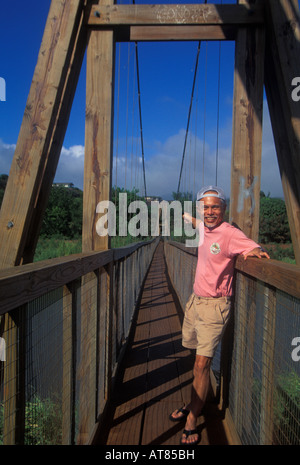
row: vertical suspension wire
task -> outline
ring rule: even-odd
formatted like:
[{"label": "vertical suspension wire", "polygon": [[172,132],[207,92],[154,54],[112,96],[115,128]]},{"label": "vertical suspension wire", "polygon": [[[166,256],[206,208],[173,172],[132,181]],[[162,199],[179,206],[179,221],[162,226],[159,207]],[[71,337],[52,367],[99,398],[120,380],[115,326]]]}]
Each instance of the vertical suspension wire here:
[{"label": "vertical suspension wire", "polygon": [[206,47],[205,66],[205,77],[204,96],[204,112],[203,131],[203,145],[202,164],[202,186],[204,186],[205,176],[204,178],[205,172],[205,146],[206,126],[206,105],[207,85],[207,68],[208,48],[208,44],[206,40]]},{"label": "vertical suspension wire", "polygon": [[215,182],[216,187],[218,184],[218,168],[219,148],[219,124],[220,104],[220,89],[221,61],[221,41],[219,41],[219,60],[218,79],[218,93],[217,112],[217,128],[216,147],[216,165]]},{"label": "vertical suspension wire", "polygon": [[133,154],[134,150],[134,129],[135,109],[135,88],[136,78],[135,80],[136,72],[136,63],[134,59],[133,61],[133,86],[132,105],[132,132],[131,151],[131,190],[132,188],[137,186],[133,186],[133,168],[134,158]]},{"label": "vertical suspension wire", "polygon": [[[218,171],[219,151],[219,127],[220,107],[220,87],[221,67],[221,41],[219,41],[219,53],[218,74],[218,92],[217,113],[217,126],[216,155],[216,165],[215,182],[216,187],[218,184]],[[223,0],[221,0],[221,5],[223,2]]]},{"label": "vertical suspension wire", "polygon": [[127,168],[128,148],[128,127],[129,99],[129,91],[130,71],[130,43],[128,43],[127,64],[127,90],[126,111],[126,125],[125,146],[125,181],[124,179],[125,185],[125,190],[126,192],[127,184]]},{"label": "vertical suspension wire", "polygon": [[197,165],[197,126],[198,112],[198,108],[199,88],[199,78],[197,81],[196,99],[196,103],[195,122],[195,129],[194,148],[194,163],[193,182],[192,199],[194,202],[195,196],[195,181]]},{"label": "vertical suspension wire", "polygon": [[[189,158],[189,172],[188,176],[189,182],[188,186],[187,186],[189,194],[190,194],[190,188],[191,172],[191,167],[192,151],[192,136],[190,133],[190,141]],[[188,199],[189,201],[189,198]]]},{"label": "vertical suspension wire", "polygon": [[117,203],[117,196],[118,168],[118,149],[119,129],[119,117],[120,97],[120,65],[121,49],[121,45],[119,42],[118,53],[118,81],[117,90],[118,88],[117,95],[117,134],[116,141],[115,162],[115,206]]}]

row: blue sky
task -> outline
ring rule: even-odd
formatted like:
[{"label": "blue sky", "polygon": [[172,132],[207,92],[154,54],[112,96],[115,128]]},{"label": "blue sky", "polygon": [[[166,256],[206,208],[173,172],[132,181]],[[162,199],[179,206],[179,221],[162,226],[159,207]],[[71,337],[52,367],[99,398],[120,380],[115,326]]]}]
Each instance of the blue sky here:
[{"label": "blue sky", "polygon": [[[167,199],[172,199],[172,192],[177,190],[195,66],[198,43],[194,42],[138,43],[144,148],[147,191],[147,195],[159,195]],[[198,72],[184,166],[181,182],[181,190],[197,191],[203,184],[215,183],[216,161],[218,159],[218,184],[224,188],[229,197],[230,191],[231,129],[232,121],[232,99],[234,56],[234,43],[222,42],[220,51],[219,42],[202,42],[200,51]],[[0,10],[0,76],[6,81],[6,101],[0,101],[0,173],[8,174],[17,139],[50,5],[50,0],[17,0],[7,3],[2,0]],[[114,182],[127,188],[137,187],[143,194],[137,92],[134,59],[135,55],[134,44],[116,44],[115,150],[114,165]],[[73,182],[79,189],[83,186],[84,133],[85,105],[85,66],[84,62],[58,167],[55,180],[59,182]],[[265,103],[264,108],[262,173],[261,189],[273,196],[283,196],[267,107]],[[204,175],[202,171],[203,161],[205,166]],[[120,75],[117,69],[120,62]]]}]

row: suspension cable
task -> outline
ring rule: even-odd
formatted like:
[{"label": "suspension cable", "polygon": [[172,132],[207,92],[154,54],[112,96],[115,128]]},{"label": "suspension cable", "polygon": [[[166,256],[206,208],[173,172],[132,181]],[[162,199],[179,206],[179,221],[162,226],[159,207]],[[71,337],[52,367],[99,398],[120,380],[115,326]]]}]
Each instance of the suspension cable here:
[{"label": "suspension cable", "polygon": [[140,126],[140,133],[141,141],[142,155],[143,173],[144,183],[145,193],[145,197],[147,197],[146,183],[145,170],[144,152],[143,135],[142,119],[141,104],[141,96],[140,87],[139,70],[138,51],[137,42],[135,42],[136,62],[137,79],[138,95],[139,106]]},{"label": "suspension cable", "polygon": [[216,148],[216,166],[215,183],[216,187],[218,184],[218,160],[219,152],[218,154],[219,144],[219,123],[220,103],[220,79],[221,59],[221,42],[219,42],[219,61],[218,80],[218,95],[217,114],[217,129]]},{"label": "suspension cable", "polygon": [[[141,145],[142,155],[143,175],[145,193],[145,197],[147,197],[146,181],[145,170],[144,149],[143,138],[142,117],[141,108],[141,95],[140,88],[139,69],[138,50],[138,46],[137,41],[135,41],[135,45],[136,63],[137,80],[138,94],[139,111],[140,125],[140,131]],[[136,0],[132,0],[132,4],[134,5]]]},{"label": "suspension cable", "polygon": [[205,67],[205,80],[204,99],[204,110],[203,129],[203,153],[202,158],[203,156],[202,163],[202,187],[204,184],[205,162],[205,146],[206,140],[205,142],[206,132],[206,106],[207,86],[207,65],[208,49],[208,45],[206,41],[206,48]]},{"label": "suspension cable", "polygon": [[188,118],[186,131],[184,145],[182,159],[180,172],[178,186],[177,191],[177,195],[179,192],[180,186],[183,167],[185,154],[187,138],[189,129],[190,119],[192,107],[196,78],[198,66],[201,41],[199,41],[197,51],[196,61],[195,68],[194,77],[193,81],[191,97],[188,115]]}]

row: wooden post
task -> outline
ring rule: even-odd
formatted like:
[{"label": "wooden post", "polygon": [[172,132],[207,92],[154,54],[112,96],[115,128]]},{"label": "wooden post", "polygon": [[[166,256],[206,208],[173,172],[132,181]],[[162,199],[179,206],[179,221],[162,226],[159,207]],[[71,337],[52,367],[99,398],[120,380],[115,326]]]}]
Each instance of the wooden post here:
[{"label": "wooden post", "polygon": [[76,351],[77,347],[76,328],[76,315],[78,302],[77,295],[78,288],[80,287],[80,280],[74,280],[69,285],[65,285],[63,289],[63,375],[62,398],[62,445],[69,445],[74,444],[75,430],[75,400],[76,378]]},{"label": "wooden post", "polygon": [[275,368],[275,340],[276,318],[276,290],[266,285],[264,292],[264,310],[263,338],[262,345],[262,373],[261,378],[262,382],[261,393],[261,404],[260,445],[272,445],[273,441],[274,415],[274,409],[273,398],[276,387],[274,378]]},{"label": "wooden post", "polygon": [[96,231],[96,224],[99,217],[96,213],[96,207],[101,200],[110,200],[112,160],[113,104],[114,47],[113,31],[95,31],[91,30],[89,38],[87,52],[86,116],[85,147],[84,184],[82,247],[83,251],[100,250],[107,249],[110,245],[109,236],[100,237]]},{"label": "wooden post", "polygon": [[81,292],[81,343],[79,377],[80,381],[79,410],[78,431],[77,443],[81,445],[88,444],[96,422],[97,408],[97,399],[96,395],[97,381],[97,368],[96,364],[97,358],[97,343],[98,339],[97,328],[97,315],[99,311],[98,288],[98,279],[96,273],[90,272],[82,277]]},{"label": "wooden post", "polygon": [[300,266],[300,139],[300,98],[292,93],[297,89],[292,84],[293,79],[300,76],[300,16],[298,2],[294,0],[279,0],[275,2],[267,0],[266,5],[266,24],[267,30],[266,50],[265,85],[279,166],[292,239],[296,263]]},{"label": "wooden post", "polygon": [[71,0],[64,2],[57,0],[52,0],[43,38],[34,75],[27,102],[0,214],[0,267],[8,267],[32,261],[46,204],[56,169],[72,103],[86,44],[85,36],[85,27],[83,21],[85,0]]},{"label": "wooden post", "polygon": [[[108,235],[103,237],[97,234],[96,225],[99,218],[96,212],[98,202],[110,200],[111,192],[113,110],[114,43],[114,35],[112,30],[99,31],[91,30],[88,38],[87,59],[86,96],[85,161],[84,168],[83,220],[82,237],[82,252],[108,249],[110,245],[110,239]],[[97,313],[99,316],[101,300],[96,288],[99,284],[99,279],[94,275],[90,274],[82,278],[81,335],[81,385],[80,389],[79,444],[86,444],[89,440],[98,415],[98,404],[96,394],[98,369],[95,365],[99,359],[99,355],[93,356],[93,351],[105,350],[104,346],[100,348],[98,343],[99,331],[94,331],[97,326]],[[111,274],[107,274],[106,286],[110,292],[110,286]],[[105,302],[110,307],[111,305],[111,291]]]},{"label": "wooden post", "polygon": [[4,425],[3,432],[3,445],[17,445],[24,444],[25,422],[25,356],[24,335],[25,329],[24,306],[4,315],[4,333],[6,344],[6,359],[4,365],[3,395],[4,411],[4,416],[3,421]]},{"label": "wooden post", "polygon": [[[232,155],[230,213],[230,222],[237,225],[250,238],[258,240],[261,160],[262,128],[264,49],[264,31],[262,27],[248,29],[244,28],[239,29],[236,40],[234,84],[233,119],[233,132]],[[242,0],[238,3],[249,3],[245,0]]]}]

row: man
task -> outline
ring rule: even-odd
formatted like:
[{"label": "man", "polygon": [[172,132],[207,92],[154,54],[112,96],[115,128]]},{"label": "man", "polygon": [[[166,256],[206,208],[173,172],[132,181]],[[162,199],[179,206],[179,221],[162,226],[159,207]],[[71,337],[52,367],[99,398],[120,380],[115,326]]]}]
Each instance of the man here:
[{"label": "man", "polygon": [[[201,440],[196,428],[197,418],[200,414],[206,399],[210,381],[210,368],[212,359],[230,316],[233,274],[235,257],[241,253],[245,259],[250,256],[271,258],[254,241],[250,239],[241,231],[223,220],[226,207],[226,199],[223,190],[215,186],[208,186],[201,189],[197,195],[197,200],[201,206],[204,224],[204,238],[199,243],[197,264],[193,292],[186,305],[182,333],[182,346],[192,349],[196,349],[196,355],[194,367],[194,377],[190,403],[183,408],[177,410],[169,416],[172,421],[186,421],[181,440],[181,445],[191,445],[196,444]],[[183,216],[185,221],[192,222],[194,227],[199,227],[200,221],[185,213]]]}]

